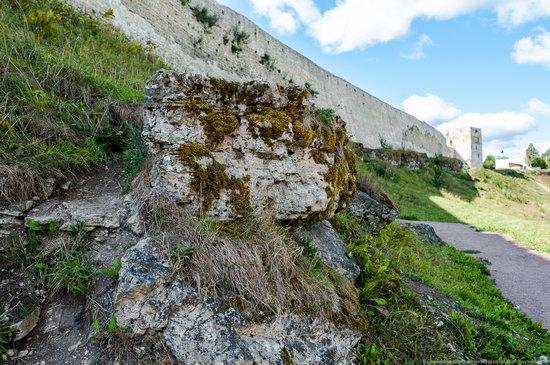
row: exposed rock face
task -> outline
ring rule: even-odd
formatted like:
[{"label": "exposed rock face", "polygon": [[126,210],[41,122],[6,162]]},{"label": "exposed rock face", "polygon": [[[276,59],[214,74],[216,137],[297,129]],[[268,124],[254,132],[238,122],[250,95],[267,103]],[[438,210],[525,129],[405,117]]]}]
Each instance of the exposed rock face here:
[{"label": "exposed rock face", "polygon": [[[434,158],[427,155],[429,154],[413,151],[414,150],[394,149],[387,148],[373,149],[364,147],[360,144],[356,142],[355,147],[357,152],[360,157],[370,159],[377,159],[382,160],[393,166],[397,166],[404,167],[408,169],[418,169],[422,167],[430,166]],[[462,161],[457,154],[457,157],[442,157],[441,162],[445,167],[452,171],[459,172],[468,166]]]},{"label": "exposed rock face", "polygon": [[348,327],[297,315],[287,314],[276,319],[269,319],[259,323],[251,323],[244,320],[236,308],[226,310],[207,298],[200,298],[194,289],[179,278],[173,279],[168,263],[160,251],[151,240],[147,239],[140,242],[126,253],[123,259],[116,299],[117,318],[120,326],[128,329],[132,335],[158,334],[180,363],[187,364],[237,364],[252,361],[261,364],[287,364],[286,360],[291,359],[296,364],[352,364],[353,350],[360,338],[360,334],[355,330]]},{"label": "exposed rock face", "polygon": [[359,276],[360,269],[356,263],[347,256],[347,247],[329,222],[325,220],[308,225],[299,230],[298,234],[302,240],[306,241],[311,246],[316,249],[319,257],[322,261],[338,273],[353,281]]},{"label": "exposed rock face", "polygon": [[424,238],[429,242],[433,244],[445,244],[442,240],[437,234],[432,226],[428,224],[416,222],[400,222],[400,224],[407,226],[413,229],[416,233],[420,235]]},{"label": "exposed rock face", "polygon": [[359,190],[355,195],[347,210],[351,213],[363,219],[367,224],[371,232],[376,233],[386,225],[390,223],[397,218],[399,211],[390,199],[384,192],[373,189],[366,186],[359,186]]},{"label": "exposed rock face", "polygon": [[143,135],[149,147],[153,160],[150,181],[153,191],[163,194],[176,202],[190,206],[195,211],[223,220],[230,220],[239,216],[248,208],[268,207],[277,219],[318,218],[327,217],[346,206],[355,189],[355,155],[348,145],[345,124],[340,118],[330,116],[324,123],[320,114],[308,99],[308,92],[297,87],[285,87],[257,82],[237,83],[199,76],[186,76],[160,70],[148,83],[144,119]]}]

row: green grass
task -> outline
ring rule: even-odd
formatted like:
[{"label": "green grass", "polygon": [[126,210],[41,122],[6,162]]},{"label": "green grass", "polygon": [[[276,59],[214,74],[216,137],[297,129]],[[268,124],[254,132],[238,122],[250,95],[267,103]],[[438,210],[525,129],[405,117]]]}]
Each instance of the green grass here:
[{"label": "green grass", "polygon": [[414,170],[391,166],[380,160],[359,161],[359,172],[377,182],[389,195],[400,210],[400,219],[463,223],[471,225],[482,231],[491,231],[507,234],[524,246],[543,252],[550,252],[550,194],[534,181],[534,177],[517,173],[502,174],[491,170],[481,169],[474,169],[467,173],[456,173],[444,170],[440,187],[434,185],[434,170],[430,166]]},{"label": "green grass", "polygon": [[[363,269],[359,280],[363,310],[369,318],[369,331],[362,345],[359,358],[361,364],[421,364],[427,361],[456,359],[509,361],[516,360],[532,361],[550,353],[550,334],[538,324],[534,323],[507,301],[488,276],[488,269],[485,264],[451,247],[431,244],[414,234],[409,228],[391,224],[375,236],[367,234],[367,228],[358,219],[341,212],[332,222],[349,244],[353,256]],[[461,310],[455,311],[447,306],[448,318],[444,318],[442,328],[436,329],[435,320],[419,303],[416,295],[408,287],[405,278],[426,284],[453,301]],[[449,351],[447,343],[453,343],[457,351]]]},{"label": "green grass", "polygon": [[[128,114],[134,104],[143,102],[144,86],[149,77],[164,64],[110,28],[91,19],[80,15],[55,0],[9,0],[0,2],[0,166],[5,172],[0,180],[0,198],[10,201],[27,198],[39,192],[38,185],[30,186],[17,176],[32,176],[39,181],[49,176],[70,177],[103,161],[114,153],[118,153],[126,148]],[[9,194],[16,189],[22,190],[16,197]]]},{"label": "green grass", "polygon": [[[97,262],[92,258],[91,245],[87,232],[83,224],[77,224],[71,227],[71,236],[61,238],[51,241],[55,233],[55,226],[51,224],[45,229],[35,222],[29,221],[26,238],[11,236],[5,242],[5,254],[0,255],[0,261],[9,261],[20,265],[38,288],[47,290],[51,296],[61,290],[76,296],[87,296],[97,274]],[[118,275],[119,266],[108,269],[107,275]],[[49,241],[47,250],[43,248],[45,240]]]}]

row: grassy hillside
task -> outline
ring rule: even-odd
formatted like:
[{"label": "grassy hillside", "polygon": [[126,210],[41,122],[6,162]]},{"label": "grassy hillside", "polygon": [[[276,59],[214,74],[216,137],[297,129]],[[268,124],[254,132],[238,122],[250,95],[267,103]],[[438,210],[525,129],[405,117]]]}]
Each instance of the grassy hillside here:
[{"label": "grassy hillside", "polygon": [[51,176],[66,178],[94,166],[114,153],[118,153],[127,148],[128,124],[139,124],[139,109],[134,106],[143,100],[145,83],[152,73],[163,66],[161,62],[143,51],[139,45],[130,42],[119,34],[91,19],[80,15],[54,0],[7,0],[0,3],[0,200],[12,201],[29,198],[44,192],[44,179]]},{"label": "grassy hillside", "polygon": [[510,235],[517,241],[526,246],[544,252],[550,252],[550,190],[550,186],[548,176],[527,175],[513,172],[501,173],[484,169],[474,169],[467,173],[457,173],[443,169],[441,177],[437,180],[434,167],[426,167],[415,170],[391,166],[382,160],[367,159],[359,162],[359,171],[366,178],[380,185],[390,196],[401,212],[400,217],[404,219],[465,223],[473,226],[482,231],[494,231]]},{"label": "grassy hillside", "polygon": [[488,276],[489,271],[485,264],[450,246],[431,243],[421,236],[413,233],[409,228],[391,224],[375,235],[369,234],[361,221],[345,213],[340,213],[331,221],[349,244],[351,253],[362,269],[359,280],[361,307],[368,319],[369,325],[367,333],[358,353],[358,363],[363,364],[422,364],[430,361],[479,360],[511,361],[516,360],[534,361],[550,352],[550,334],[539,325],[533,323],[513,305],[506,300]]}]

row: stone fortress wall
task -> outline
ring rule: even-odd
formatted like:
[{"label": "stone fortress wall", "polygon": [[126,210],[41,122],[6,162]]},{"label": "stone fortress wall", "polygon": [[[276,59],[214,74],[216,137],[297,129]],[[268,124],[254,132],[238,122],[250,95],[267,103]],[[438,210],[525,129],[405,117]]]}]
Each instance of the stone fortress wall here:
[{"label": "stone fortress wall", "polygon": [[[65,0],[72,6],[86,13],[106,20],[131,39],[149,47],[167,63],[179,72],[205,74],[234,81],[245,81],[253,79],[274,82],[284,85],[296,84],[303,86],[309,84],[318,94],[314,101],[319,107],[332,108],[346,121],[352,139],[370,148],[379,148],[383,142],[394,148],[403,148],[434,155],[454,156],[454,152],[447,147],[445,137],[433,127],[402,111],[397,109],[323,69],[302,55],[278,41],[245,17],[212,0],[191,0],[187,6],[179,0]],[[190,6],[197,8],[206,7],[209,14],[215,14],[220,18],[214,27],[208,29],[195,18]],[[248,36],[248,41],[239,43],[236,32]],[[101,17],[109,9],[113,10],[114,16]],[[236,48],[243,49],[237,53]]]}]

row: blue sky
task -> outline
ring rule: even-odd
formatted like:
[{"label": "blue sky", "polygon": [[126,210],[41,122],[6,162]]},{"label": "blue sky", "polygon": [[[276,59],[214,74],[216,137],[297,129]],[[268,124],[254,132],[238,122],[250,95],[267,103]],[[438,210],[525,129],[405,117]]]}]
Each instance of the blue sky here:
[{"label": "blue sky", "polygon": [[550,148],[550,0],[258,0],[218,0],[252,20],[271,34],[333,73],[349,81],[375,96],[428,122],[443,131],[454,126],[477,126],[483,129],[485,155],[498,153],[502,149],[515,160],[521,161],[526,145],[532,142],[543,152]]}]

